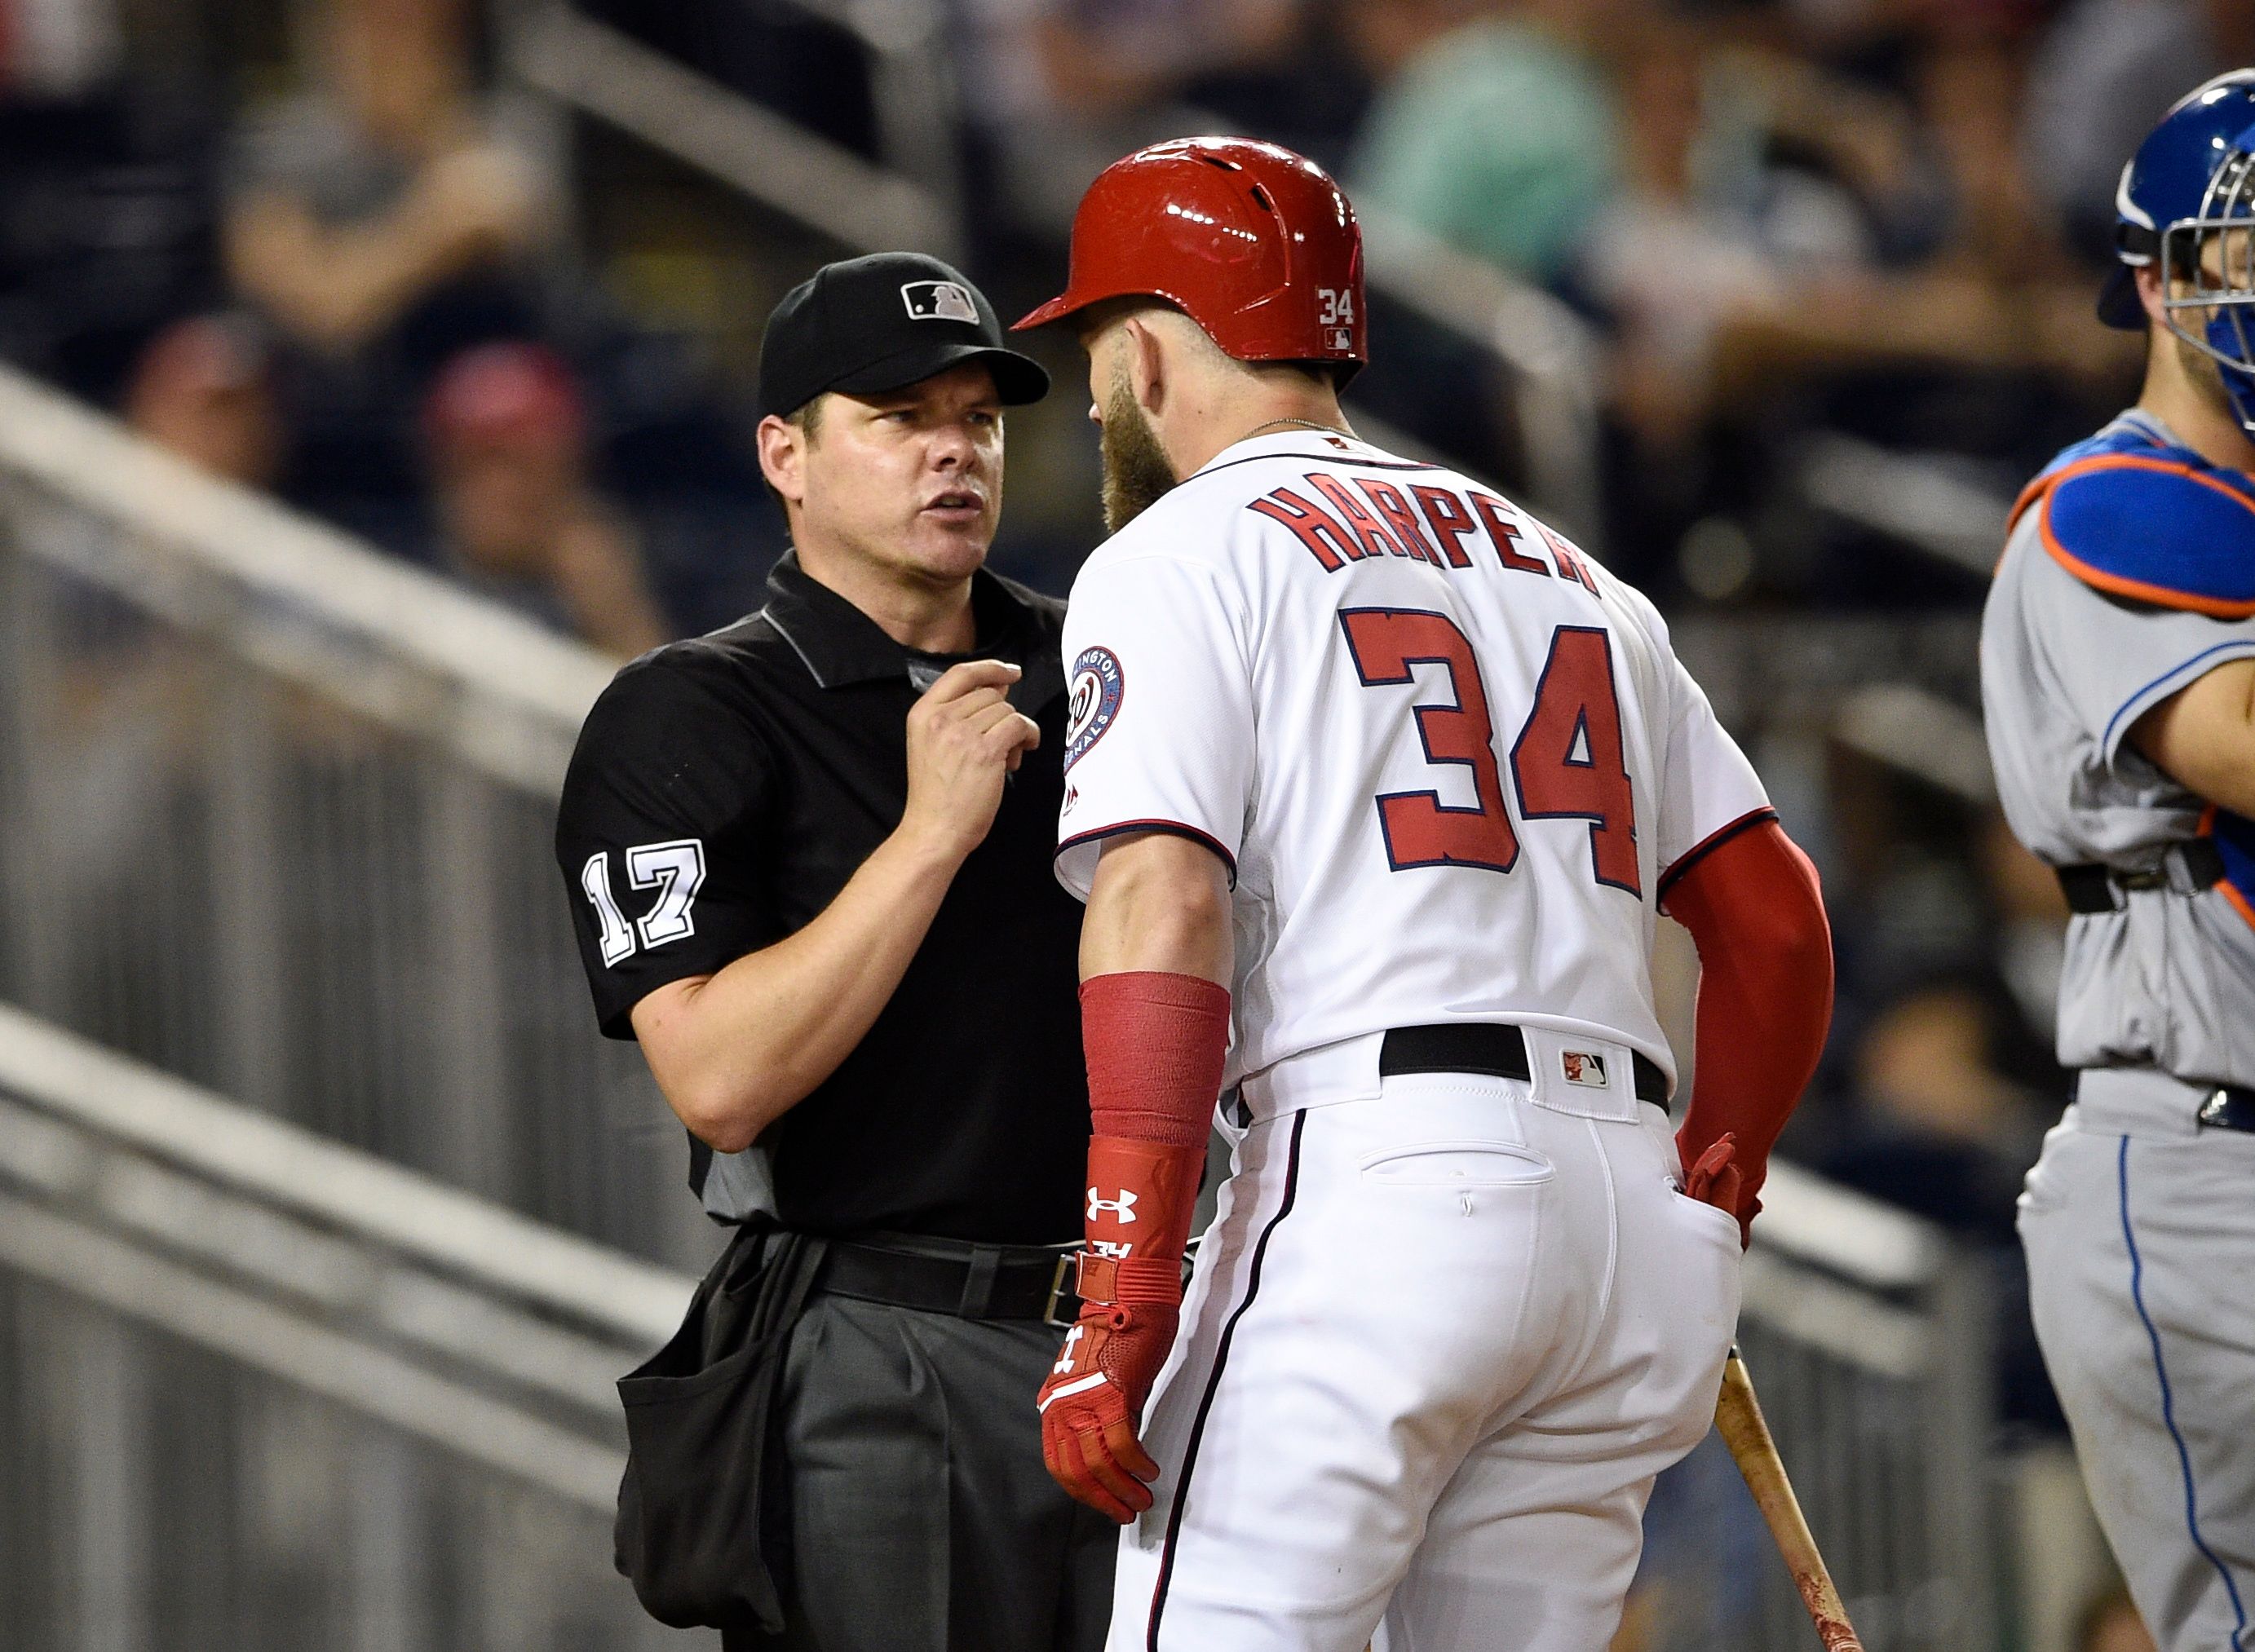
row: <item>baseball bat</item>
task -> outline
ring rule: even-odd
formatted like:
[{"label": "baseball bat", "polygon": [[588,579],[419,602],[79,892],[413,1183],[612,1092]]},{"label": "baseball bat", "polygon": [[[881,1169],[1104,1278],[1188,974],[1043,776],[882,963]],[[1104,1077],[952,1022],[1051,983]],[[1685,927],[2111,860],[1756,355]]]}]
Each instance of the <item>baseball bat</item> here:
[{"label": "baseball bat", "polygon": [[1815,1625],[1825,1652],[1864,1652],[1802,1513],[1739,1350],[1733,1347],[1725,1363],[1715,1420],[1774,1538]]}]

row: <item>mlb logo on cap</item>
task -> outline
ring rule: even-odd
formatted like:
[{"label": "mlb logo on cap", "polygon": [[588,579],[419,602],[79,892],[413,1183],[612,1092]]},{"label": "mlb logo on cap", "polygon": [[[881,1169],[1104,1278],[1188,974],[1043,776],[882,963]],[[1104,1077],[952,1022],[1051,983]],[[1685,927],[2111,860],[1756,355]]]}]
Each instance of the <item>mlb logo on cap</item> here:
[{"label": "mlb logo on cap", "polygon": [[970,294],[959,283],[941,279],[908,283],[900,289],[909,313],[913,318],[979,324],[979,313]]},{"label": "mlb logo on cap", "polygon": [[1563,1078],[1570,1084],[1591,1088],[1610,1088],[1603,1055],[1592,1053],[1566,1051],[1561,1053]]},{"label": "mlb logo on cap", "polygon": [[825,392],[860,396],[898,390],[973,360],[989,369],[1001,402],[1016,406],[1039,400],[1050,387],[1047,374],[1036,362],[1005,348],[992,308],[974,285],[951,266],[920,254],[882,253],[827,264],[790,290],[770,314],[762,339],[759,404],[763,415],[785,418]]}]

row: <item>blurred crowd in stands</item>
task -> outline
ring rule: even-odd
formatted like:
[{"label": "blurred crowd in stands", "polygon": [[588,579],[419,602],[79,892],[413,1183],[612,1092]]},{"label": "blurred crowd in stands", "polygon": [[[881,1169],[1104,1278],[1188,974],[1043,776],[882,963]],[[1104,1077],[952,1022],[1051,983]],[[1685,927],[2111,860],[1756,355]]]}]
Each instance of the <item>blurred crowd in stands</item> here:
[{"label": "blurred crowd in stands", "polygon": [[[1276,136],[1331,166],[1366,209],[1565,301],[1600,346],[1598,510],[1572,527],[1666,603],[1896,610],[1963,605],[1978,577],[1813,509],[1796,481],[1813,430],[1931,456],[1999,495],[2125,396],[2137,346],[2092,325],[2090,295],[2110,248],[2112,179],[2137,135],[2174,95],[2222,66],[2255,58],[2255,8],[2225,0],[934,0],[970,267],[1007,308],[1052,283],[1072,201],[1095,167],[1139,142],[1202,122]],[[667,631],[725,620],[756,590],[741,571],[776,548],[743,441],[744,320],[732,354],[638,312],[587,230],[606,213],[587,126],[516,88],[504,70],[507,8],[460,0],[271,0],[266,29],[219,26],[192,0],[137,51],[124,0],[44,0],[0,55],[0,350],[398,553],[473,575],[559,619],[636,569]],[[853,152],[884,157],[880,70],[868,45],[806,0],[585,1],[585,13]],[[1378,360],[1357,390],[1365,410],[1444,456],[1512,483],[1523,436],[1493,351],[1389,296],[1379,260]],[[1056,589],[1086,549],[1088,516],[1036,511],[1005,537],[1005,562]],[[509,457],[544,500],[511,546],[479,540],[459,496]],[[458,357],[501,342],[517,346],[439,393]]]},{"label": "blurred crowd in stands", "polygon": [[[2255,7],[2242,0],[934,0],[926,93],[946,113],[967,267],[1010,315],[1054,288],[1072,202],[1097,167],[1142,141],[1216,125],[1278,138],[1331,166],[1365,210],[1558,300],[1594,340],[1596,511],[1568,525],[1687,626],[1708,620],[1963,620],[1980,599],[1982,571],[1822,507],[1802,484],[1816,432],[1873,444],[1995,500],[2134,395],[2141,343],[2095,323],[2121,161],[2164,107],[2208,74],[2255,60]],[[748,611],[781,539],[748,442],[750,349],[768,304],[824,256],[800,234],[764,244],[756,210],[681,171],[615,164],[617,136],[516,86],[506,68],[511,8],[466,0],[0,1],[0,355],[106,406],[199,465],[285,500],[621,657]],[[2062,1095],[2048,1025],[2063,906],[1979,793],[1834,752],[1795,833],[1823,845],[1844,967],[1835,1059],[1789,1149],[1840,1179],[1935,1217],[2013,1266],[2012,1193]],[[839,7],[799,0],[580,0],[581,13],[853,153],[889,160],[884,67]],[[1379,266],[1373,365],[1351,404],[1435,453],[1516,487],[1528,435],[1489,342],[1390,292]],[[999,564],[1058,592],[1097,536],[1091,458],[1074,363],[1054,353],[1061,393],[1020,418]],[[2013,1416],[2041,1427],[2050,1405],[2029,1348],[2002,1362]],[[629,246],[643,186],[686,202],[656,248]],[[704,304],[651,301],[653,268],[682,289],[705,257]]]},{"label": "blurred crowd in stands", "polygon": [[[271,18],[283,61],[152,62],[102,1],[0,10],[0,20],[67,12],[87,32],[72,61],[45,73],[0,35],[0,354],[101,403],[203,466],[288,501],[622,656],[738,613],[753,601],[774,539],[731,390],[688,340],[642,326],[591,277],[566,234],[573,204],[566,172],[487,88],[493,20],[460,0],[337,0]],[[179,24],[207,59],[230,42]]]}]

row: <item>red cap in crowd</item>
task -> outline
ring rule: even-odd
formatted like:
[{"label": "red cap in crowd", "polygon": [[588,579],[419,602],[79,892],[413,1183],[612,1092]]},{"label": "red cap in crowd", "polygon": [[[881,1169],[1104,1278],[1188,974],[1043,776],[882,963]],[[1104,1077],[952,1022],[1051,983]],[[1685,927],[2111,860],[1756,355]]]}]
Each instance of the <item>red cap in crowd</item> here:
[{"label": "red cap in crowd", "polygon": [[425,434],[435,450],[446,452],[527,447],[577,450],[586,436],[585,402],[572,369],[556,352],[536,343],[512,341],[483,345],[455,357],[439,372],[425,404]]}]

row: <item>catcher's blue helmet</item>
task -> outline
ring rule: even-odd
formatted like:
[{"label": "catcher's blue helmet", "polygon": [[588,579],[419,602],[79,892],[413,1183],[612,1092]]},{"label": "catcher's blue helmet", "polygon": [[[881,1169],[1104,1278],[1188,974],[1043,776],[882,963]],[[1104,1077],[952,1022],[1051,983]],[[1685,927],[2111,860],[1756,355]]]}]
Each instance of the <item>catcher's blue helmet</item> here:
[{"label": "catcher's blue helmet", "polygon": [[2110,326],[2140,328],[2146,318],[2135,286],[2135,270],[2160,260],[2163,270],[2189,289],[2168,288],[2163,301],[2167,324],[2175,334],[2219,363],[2227,391],[2241,423],[2255,433],[2255,69],[2242,69],[2210,80],[2175,104],[2145,139],[2123,172],[2117,193],[2118,264],[2102,291],[2097,313]]},{"label": "catcher's blue helmet", "polygon": [[2132,270],[2150,264],[2167,226],[2197,217],[2209,187],[2241,134],[2255,122],[2255,69],[2241,69],[2221,75],[2192,91],[2173,106],[2142,142],[2122,172],[2116,195],[2118,266],[2107,281],[2099,301],[2099,318],[2111,326],[2135,330],[2146,324],[2135,288]]}]

